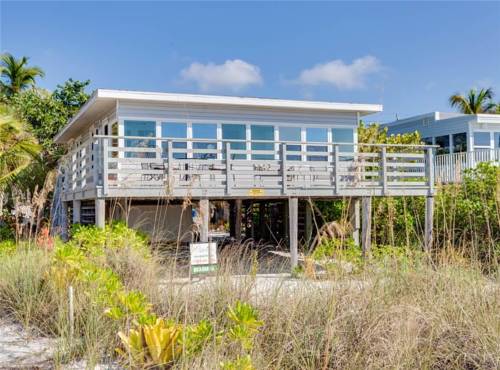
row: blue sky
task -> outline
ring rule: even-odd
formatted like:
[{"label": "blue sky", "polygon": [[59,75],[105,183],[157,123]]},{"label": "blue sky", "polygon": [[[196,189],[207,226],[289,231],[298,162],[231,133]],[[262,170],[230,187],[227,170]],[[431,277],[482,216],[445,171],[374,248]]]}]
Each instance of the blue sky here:
[{"label": "blue sky", "polygon": [[474,87],[494,87],[500,102],[500,2],[334,2],[215,3],[127,2],[11,2],[1,1],[0,49],[18,56],[25,55],[45,70],[47,76],[38,83],[49,90],[69,78],[92,80],[92,87],[177,92],[202,93],[370,103],[382,103],[385,112],[369,119],[385,121],[434,110],[450,111],[446,98],[452,93]]}]

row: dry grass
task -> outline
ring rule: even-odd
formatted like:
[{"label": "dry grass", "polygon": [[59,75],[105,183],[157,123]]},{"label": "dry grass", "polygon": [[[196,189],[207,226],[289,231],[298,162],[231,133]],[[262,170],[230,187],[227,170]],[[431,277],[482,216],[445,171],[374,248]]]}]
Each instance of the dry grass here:
[{"label": "dry grass", "polygon": [[[256,306],[265,324],[257,338],[252,356],[256,369],[339,369],[380,368],[494,369],[500,366],[500,282],[484,276],[473,266],[444,261],[435,266],[421,264],[411,267],[372,268],[356,275],[337,276],[335,280],[275,279],[273,284],[256,273],[262,263],[249,248],[242,247],[227,250],[221,259],[222,266],[218,274],[198,282],[188,283],[155,259],[145,260],[130,250],[116,251],[107,258],[128,287],[143,290],[153,303],[156,313],[182,323],[193,323],[206,318],[217,328],[223,321],[226,308],[237,300],[249,301]],[[113,361],[114,349],[117,345],[117,325],[103,318],[103,313],[93,306],[88,292],[75,291],[76,325],[74,339],[68,336],[67,299],[56,294],[44,281],[48,260],[45,252],[35,249],[21,249],[12,256],[3,257],[0,266],[0,307],[3,313],[28,326],[39,328],[43,334],[61,338],[55,363],[59,364],[82,358],[91,364]],[[189,369],[217,368],[219,363],[233,355],[230,345],[209,343],[199,357],[181,360],[175,367]],[[237,278],[233,275],[247,273]]]}]

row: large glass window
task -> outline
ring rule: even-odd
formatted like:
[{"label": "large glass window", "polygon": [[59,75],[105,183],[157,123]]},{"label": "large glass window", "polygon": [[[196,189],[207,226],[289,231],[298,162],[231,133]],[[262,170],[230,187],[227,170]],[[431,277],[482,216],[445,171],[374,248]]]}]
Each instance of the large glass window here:
[{"label": "large glass window", "polygon": [[[124,132],[125,136],[146,137],[156,137],[156,125],[154,121],[140,121],[124,120]],[[136,139],[125,139],[125,147],[142,148],[155,148],[155,140],[143,139],[138,138]],[[124,153],[126,158],[153,158],[157,155],[153,152],[136,152],[128,151]]]},{"label": "large glass window", "polygon": [[477,147],[490,147],[490,133],[488,132],[474,132],[474,146]]},{"label": "large glass window", "polygon": [[[326,128],[306,128],[306,138],[307,142],[312,142],[316,143],[327,142],[328,140],[328,132]],[[326,153],[329,147],[325,146],[319,145],[307,145],[307,152],[317,152],[322,153],[320,152]],[[308,161],[327,161],[328,157],[327,155],[308,155],[307,158]]]},{"label": "large glass window", "polygon": [[453,142],[453,152],[466,152],[467,150],[467,135],[464,131],[464,133],[453,134],[452,138]]},{"label": "large glass window", "polygon": [[500,148],[500,132],[495,132],[494,135],[494,147],[496,148]]},{"label": "large glass window", "polygon": [[[301,148],[300,144],[301,140],[301,127],[279,127],[279,141],[287,142],[286,147],[287,154],[286,159],[294,161],[301,160],[301,154],[300,156]],[[294,142],[297,144],[288,144],[288,142]]]},{"label": "large glass window", "polygon": [[274,127],[265,125],[251,125],[251,138],[252,142],[251,145],[252,151],[257,151],[257,153],[252,153],[252,160],[270,160],[274,159],[274,154],[259,154],[258,151],[274,151]]},{"label": "large glass window", "polygon": [[[187,139],[187,123],[171,122],[162,122],[162,138],[177,139]],[[173,158],[178,159],[187,159],[187,140],[176,140],[172,142],[172,149],[184,149],[182,152],[173,152]],[[167,149],[168,145],[165,140],[162,144],[163,152],[163,156],[166,157],[167,155]]]},{"label": "large glass window", "polygon": [[[246,150],[246,143],[240,140],[246,140],[246,126],[239,124],[222,124],[222,136],[223,140],[237,140],[239,141],[230,141],[230,148],[233,150]],[[231,159],[246,159],[246,154],[233,154]]]},{"label": "large glass window", "polygon": [[447,154],[450,152],[450,148],[449,135],[445,135],[443,136],[439,136],[435,138],[435,144],[439,146],[439,148],[437,148],[437,153],[435,154]]},{"label": "large glass window", "polygon": [[422,138],[422,142],[427,145],[433,145],[433,138],[431,137],[424,137],[426,138]]},{"label": "large glass window", "polygon": [[[195,140],[193,142],[193,149],[196,150],[204,149],[213,150],[217,149],[217,124],[197,124],[192,124],[192,133],[193,139],[200,139],[203,140],[198,142]],[[218,154],[214,153],[208,153],[200,152],[193,154],[193,158],[198,159],[216,159]],[[209,139],[214,139],[214,141],[206,141]]]},{"label": "large glass window", "polygon": [[[333,128],[332,131],[332,141],[335,143],[354,143],[354,133],[353,129],[345,128]],[[338,149],[342,152],[353,152],[354,150],[354,146],[350,145],[340,145]]]}]

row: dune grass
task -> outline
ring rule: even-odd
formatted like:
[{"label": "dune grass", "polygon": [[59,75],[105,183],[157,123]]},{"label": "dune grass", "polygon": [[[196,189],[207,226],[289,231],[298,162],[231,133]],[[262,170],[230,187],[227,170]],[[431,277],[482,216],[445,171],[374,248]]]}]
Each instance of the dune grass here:
[{"label": "dune grass", "polygon": [[[115,271],[127,289],[139,289],[144,293],[158,315],[180,323],[193,324],[203,319],[209,321],[216,330],[224,326],[226,308],[238,301],[248,302],[256,308],[263,323],[250,356],[256,369],[284,369],[435,368],[494,369],[500,367],[500,282],[485,275],[472,264],[454,263],[452,258],[408,264],[395,261],[367,265],[355,274],[338,274],[318,280],[285,278],[270,280],[256,274],[259,261],[248,249],[235,246],[221,257],[221,268],[216,275],[189,284],[168,264],[162,264],[154,256],[146,258],[132,248],[113,248],[98,258]],[[75,334],[70,338],[69,331],[67,294],[52,285],[48,276],[51,253],[33,246],[19,248],[14,252],[2,256],[0,266],[0,312],[29,327],[38,329],[41,334],[59,338],[55,365],[85,358],[88,365],[116,362],[115,348],[120,345],[116,333],[131,324],[130,320],[114,321],[104,315],[103,307],[96,304],[94,292],[77,286],[75,290]],[[194,369],[218,368],[222,362],[234,357],[235,349],[232,344],[218,341],[213,337],[196,356],[184,356],[171,366],[175,368]],[[233,276],[241,273],[247,274],[238,278]]]}]

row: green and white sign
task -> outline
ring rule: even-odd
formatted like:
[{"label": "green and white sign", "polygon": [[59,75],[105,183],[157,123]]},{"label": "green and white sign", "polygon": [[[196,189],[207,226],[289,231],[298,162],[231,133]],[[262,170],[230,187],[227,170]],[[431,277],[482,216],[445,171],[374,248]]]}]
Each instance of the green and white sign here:
[{"label": "green and white sign", "polygon": [[207,243],[205,242],[203,243],[190,243],[190,258],[191,270],[192,274],[200,274],[212,272],[217,270],[217,242],[211,242]]}]

